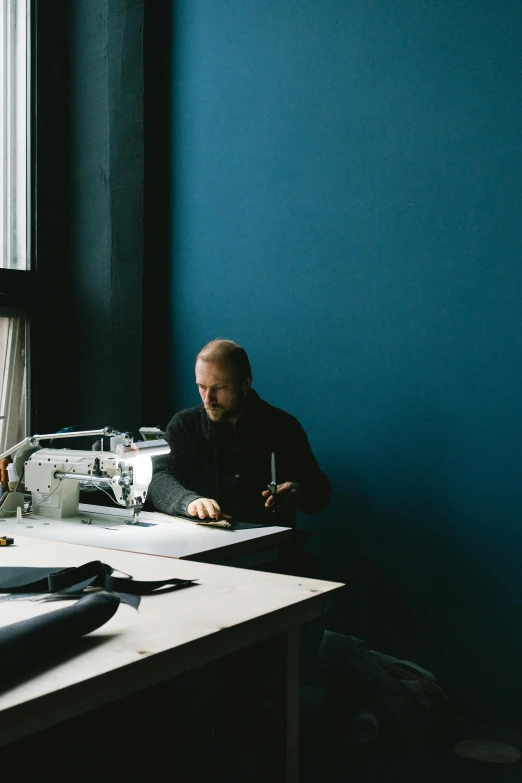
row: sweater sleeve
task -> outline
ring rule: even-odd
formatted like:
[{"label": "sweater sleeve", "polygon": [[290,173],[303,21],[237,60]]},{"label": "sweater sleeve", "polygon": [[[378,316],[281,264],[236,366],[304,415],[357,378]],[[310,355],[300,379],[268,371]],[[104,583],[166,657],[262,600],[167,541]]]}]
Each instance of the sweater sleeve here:
[{"label": "sweater sleeve", "polygon": [[201,496],[183,487],[182,483],[183,469],[189,454],[188,438],[181,414],[176,414],[170,422],[166,429],[165,436],[171,450],[169,454],[153,458],[153,473],[147,498],[156,511],[175,516],[188,516],[187,509],[189,503]]}]

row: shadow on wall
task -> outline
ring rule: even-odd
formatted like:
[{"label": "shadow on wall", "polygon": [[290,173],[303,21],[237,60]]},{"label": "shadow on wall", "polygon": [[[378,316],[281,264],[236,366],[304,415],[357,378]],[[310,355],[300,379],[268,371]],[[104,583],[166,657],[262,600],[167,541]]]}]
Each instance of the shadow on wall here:
[{"label": "shadow on wall", "polygon": [[332,476],[334,490],[331,504],[328,509],[316,518],[305,518],[302,525],[313,532],[309,547],[318,558],[320,578],[343,582],[345,587],[333,595],[333,607],[328,614],[327,625],[330,630],[357,636],[376,648],[389,645],[396,636],[406,644],[415,640],[420,632],[419,624],[403,587],[381,567],[379,553],[373,550],[372,541],[379,538],[379,529],[383,523],[378,510],[354,478],[346,474],[342,477]]},{"label": "shadow on wall", "polygon": [[310,543],[320,561],[323,578],[345,582],[347,589],[337,592],[332,620],[338,631],[357,636],[376,648],[393,655],[414,654],[433,641],[428,612],[437,604],[441,573],[460,569],[460,552],[455,548],[454,531],[448,521],[454,490],[449,479],[448,452],[456,423],[442,418],[440,413],[409,399],[394,409],[394,416],[379,417],[363,432],[355,431],[348,440],[357,444],[359,450],[327,471],[333,486],[332,504],[316,521],[312,520],[314,535]]},{"label": "shadow on wall", "polygon": [[333,488],[332,500],[327,510],[311,517],[302,516],[298,526],[312,532],[307,547],[317,559],[319,578],[343,583],[345,587],[334,592],[325,607],[322,617],[316,622],[308,625],[304,642],[302,666],[306,683],[317,685],[321,680],[317,657],[323,633],[327,630],[363,639],[370,648],[390,653],[393,639],[399,637],[403,643],[414,645],[415,636],[420,631],[404,590],[380,566],[369,542],[378,536],[377,531],[380,525],[377,511],[359,484],[346,473],[342,478],[329,473]]},{"label": "shadow on wall", "polygon": [[[363,639],[370,649],[413,662],[433,672],[462,713],[489,719],[496,714],[513,715],[512,721],[519,721],[520,709],[513,706],[513,693],[522,681],[517,662],[521,647],[519,627],[513,620],[519,613],[519,592],[514,594],[512,576],[519,551],[512,537],[505,541],[486,513],[471,515],[462,506],[458,507],[460,526],[455,524],[455,510],[448,483],[439,474],[411,461],[408,467],[388,459],[386,473],[375,474],[372,489],[348,470],[330,475],[334,489],[331,506],[316,517],[303,518],[301,525],[313,531],[308,546],[318,559],[320,578],[344,582],[346,587],[335,593],[322,625],[329,630]],[[507,683],[495,689],[490,684],[495,681]]]},{"label": "shadow on wall", "polygon": [[329,630],[358,637],[376,651],[413,662],[433,672],[446,692],[462,712],[483,721],[499,720],[522,726],[522,711],[516,694],[522,692],[522,634],[519,620],[522,609],[521,570],[522,533],[519,498],[513,478],[513,461],[516,456],[507,433],[498,433],[490,423],[482,428],[473,427],[470,419],[408,399],[392,407],[386,416],[375,416],[371,421],[353,413],[353,429],[345,433],[343,447],[332,451],[323,466],[334,487],[330,508],[312,517],[300,517],[299,524],[313,532],[308,545],[318,560],[320,578],[343,582],[347,587],[335,592],[324,623]]}]

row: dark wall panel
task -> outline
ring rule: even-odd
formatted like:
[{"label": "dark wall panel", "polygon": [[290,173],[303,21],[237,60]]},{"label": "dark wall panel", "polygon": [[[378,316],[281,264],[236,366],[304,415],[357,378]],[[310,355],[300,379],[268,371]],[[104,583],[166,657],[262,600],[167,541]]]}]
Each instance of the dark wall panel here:
[{"label": "dark wall panel", "polygon": [[37,48],[36,91],[37,163],[36,200],[37,220],[36,261],[41,287],[41,304],[34,318],[35,424],[39,431],[53,432],[65,426],[77,425],[87,428],[110,426],[136,432],[141,422],[142,291],[143,244],[143,0],[92,0],[78,3],[36,2]]}]

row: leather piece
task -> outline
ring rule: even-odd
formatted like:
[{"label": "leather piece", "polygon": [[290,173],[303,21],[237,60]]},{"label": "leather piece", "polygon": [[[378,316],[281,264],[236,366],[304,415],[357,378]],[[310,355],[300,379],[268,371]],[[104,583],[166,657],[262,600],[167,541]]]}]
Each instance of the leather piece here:
[{"label": "leather piece", "polygon": [[3,673],[2,686],[7,685],[22,674],[26,673],[66,653],[70,648],[72,643],[81,637],[90,633],[103,625],[115,615],[121,601],[118,596],[101,593],[84,596],[73,605],[58,609],[36,617],[22,620],[0,628],[0,669]]}]

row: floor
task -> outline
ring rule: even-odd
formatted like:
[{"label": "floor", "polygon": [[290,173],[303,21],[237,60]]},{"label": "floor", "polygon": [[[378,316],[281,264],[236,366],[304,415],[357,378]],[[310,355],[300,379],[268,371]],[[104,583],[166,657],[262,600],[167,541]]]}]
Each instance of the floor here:
[{"label": "floor", "polygon": [[[507,764],[502,764],[464,759],[453,753],[453,742],[425,743],[419,742],[392,746],[380,741],[363,745],[351,744],[348,739],[343,747],[333,747],[327,735],[323,697],[321,690],[304,686],[302,695],[300,783],[338,783],[342,781],[354,783],[520,783],[522,779],[522,760]],[[461,738],[486,739],[508,743],[522,752],[522,731],[483,725],[465,725]]]},{"label": "floor", "polygon": [[[36,757],[40,773],[48,772],[56,777],[70,777],[72,769],[83,780],[103,774],[104,779],[117,778],[128,781],[173,779],[177,783],[282,783],[280,759],[274,756],[274,734],[285,729],[274,720],[274,710],[262,705],[249,715],[238,715],[219,726],[220,740],[205,730],[205,711],[198,714],[191,702],[195,693],[190,692],[188,700],[175,689],[167,693],[168,699],[158,701],[158,693],[166,691],[163,684],[141,700],[127,699],[104,709],[102,720],[89,714],[11,745],[10,750],[17,763],[17,774],[20,780],[32,780]],[[300,783],[522,783],[522,761],[503,765],[466,760],[454,755],[452,743],[387,745],[382,743],[360,745],[329,742],[323,695],[320,689],[303,686],[301,696]],[[468,735],[506,742],[522,751],[522,733],[488,726],[467,726]]]}]

